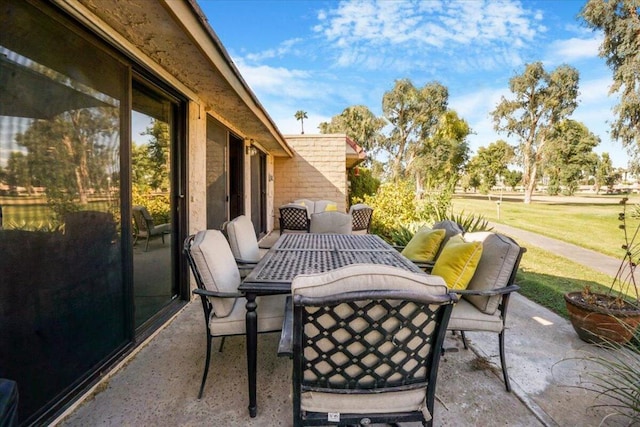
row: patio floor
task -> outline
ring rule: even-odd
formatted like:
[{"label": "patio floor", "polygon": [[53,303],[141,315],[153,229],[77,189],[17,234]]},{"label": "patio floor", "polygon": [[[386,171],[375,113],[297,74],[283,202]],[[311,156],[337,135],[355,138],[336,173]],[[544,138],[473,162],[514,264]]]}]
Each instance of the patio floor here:
[{"label": "patio floor", "polygon": [[[69,426],[103,425],[110,426],[197,426],[204,425],[227,426],[291,426],[290,381],[291,360],[275,356],[279,334],[264,334],[259,337],[258,394],[258,416],[252,419],[248,415],[247,381],[244,337],[227,338],[223,353],[214,352],[204,396],[198,401],[197,393],[204,364],[205,340],[200,301],[194,300],[113,375],[105,380],[69,414],[54,425]],[[460,349],[446,352],[440,363],[434,426],[490,425],[531,426],[549,425],[570,426],[597,426],[606,414],[603,410],[590,409],[595,397],[580,389],[569,387],[576,384],[583,368],[580,363],[571,361],[559,362],[585,347],[565,320],[517,294],[512,300],[506,341],[507,357],[513,392],[505,392],[497,359],[497,336],[493,334],[468,333],[474,350],[464,350],[458,336],[447,336],[445,347]],[[610,418],[605,425],[624,425],[623,421]]]}]

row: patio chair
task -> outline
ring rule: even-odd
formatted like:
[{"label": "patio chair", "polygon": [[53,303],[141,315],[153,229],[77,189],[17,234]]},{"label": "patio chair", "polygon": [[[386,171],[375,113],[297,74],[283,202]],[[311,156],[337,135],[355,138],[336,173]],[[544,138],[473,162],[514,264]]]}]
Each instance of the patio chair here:
[{"label": "patio chair", "polygon": [[279,222],[280,224],[280,232],[284,233],[286,230],[300,232],[309,232],[310,228],[310,217],[307,209],[305,206],[292,203],[284,205],[279,208],[280,216]]},{"label": "patio chair", "polygon": [[365,234],[369,233],[373,210],[370,206],[361,203],[350,206],[349,212],[352,217],[352,232],[355,234]]},{"label": "patio chair", "polygon": [[465,332],[490,332],[498,334],[499,354],[506,391],[511,390],[505,357],[504,337],[509,299],[511,294],[520,288],[514,282],[522,255],[526,252],[526,248],[521,247],[512,239],[504,235],[490,232],[465,233],[464,238],[465,242],[482,242],[482,254],[467,288],[463,290],[452,290],[462,297],[454,308],[447,329],[453,331],[460,331],[464,346],[468,349]]},{"label": "patio chair", "polygon": [[[206,230],[190,236],[184,241],[184,252],[196,280],[197,288],[193,290],[194,294],[200,296],[204,313],[207,341],[206,360],[198,398],[202,397],[210,363],[212,341],[213,337],[222,337],[219,348],[219,352],[223,350],[224,337],[234,335],[242,335],[246,333],[245,319],[246,311],[246,299],[236,290],[242,281],[228,242],[220,230]],[[258,332],[272,332],[282,330],[286,295],[271,295],[257,298]]]},{"label": "patio chair", "polygon": [[250,218],[244,215],[241,215],[224,224],[223,229],[229,242],[230,248],[242,273],[249,271],[255,267],[263,255],[260,250],[253,224]]},{"label": "patio chair", "polygon": [[136,227],[134,246],[139,238],[146,238],[146,242],[144,251],[148,252],[149,242],[151,238],[160,236],[164,245],[165,241],[164,236],[171,233],[171,225],[168,223],[157,225],[155,225],[152,217],[144,206],[133,206],[132,209],[133,216]]},{"label": "patio chair", "polygon": [[315,213],[311,215],[310,226],[310,233],[317,233],[346,234],[352,234],[352,220],[351,215],[335,211],[326,211],[319,213]]},{"label": "patio chair", "polygon": [[[438,368],[442,344],[455,295],[449,293],[441,278],[409,272],[395,267],[376,265],[360,264],[345,267],[325,273],[296,276],[292,284],[293,316],[285,322],[280,348],[290,347],[293,360],[293,404],[294,426],[331,424],[358,425],[418,421],[431,426]],[[292,336],[291,343],[285,342]]]}]

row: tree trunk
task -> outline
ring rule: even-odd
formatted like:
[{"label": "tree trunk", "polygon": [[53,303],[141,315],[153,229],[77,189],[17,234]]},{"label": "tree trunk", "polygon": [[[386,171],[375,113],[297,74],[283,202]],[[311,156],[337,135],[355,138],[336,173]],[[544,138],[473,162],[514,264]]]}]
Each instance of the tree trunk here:
[{"label": "tree trunk", "polygon": [[529,168],[528,181],[525,186],[524,203],[529,205],[532,201],[532,197],[534,190],[535,192],[536,184],[537,167],[535,164]]}]

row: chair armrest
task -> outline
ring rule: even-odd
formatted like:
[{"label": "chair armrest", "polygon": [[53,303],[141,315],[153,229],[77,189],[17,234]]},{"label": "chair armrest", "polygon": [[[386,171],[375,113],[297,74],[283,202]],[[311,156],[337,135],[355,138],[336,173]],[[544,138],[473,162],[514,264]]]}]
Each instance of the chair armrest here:
[{"label": "chair armrest", "polygon": [[430,273],[433,269],[435,262],[433,261],[421,261],[409,260],[416,265],[421,269],[428,273]]},{"label": "chair armrest", "polygon": [[244,295],[240,293],[222,292],[220,292],[212,291],[204,289],[197,288],[192,291],[192,293],[197,295],[209,297],[228,298],[234,298],[241,297]]},{"label": "chair armrest", "polygon": [[292,298],[289,294],[286,299],[285,306],[285,312],[280,339],[278,346],[278,357],[286,357],[293,358],[293,317]]},{"label": "chair armrest", "polygon": [[255,266],[258,262],[257,261],[253,261],[241,259],[239,258],[235,258],[235,260],[237,264],[246,265],[251,265]]},{"label": "chair armrest", "polygon": [[499,295],[511,293],[519,290],[521,288],[517,285],[513,284],[505,287],[482,291],[483,290],[471,290],[467,289],[461,290],[456,290],[454,289],[450,291],[460,295],[467,295],[490,296]]}]

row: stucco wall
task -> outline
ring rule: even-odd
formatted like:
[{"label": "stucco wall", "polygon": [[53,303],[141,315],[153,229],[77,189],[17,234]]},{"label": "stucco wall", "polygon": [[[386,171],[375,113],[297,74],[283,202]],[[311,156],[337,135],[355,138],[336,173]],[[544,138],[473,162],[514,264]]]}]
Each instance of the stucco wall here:
[{"label": "stucco wall", "polygon": [[274,178],[275,184],[274,205],[275,217],[278,218],[278,207],[297,199],[304,198],[314,200],[331,200],[337,202],[339,211],[345,211],[347,194],[346,181],[346,134],[328,134],[326,135],[285,135],[285,139],[294,152],[294,158],[275,158],[274,165]]},{"label": "stucco wall", "polygon": [[188,225],[189,229],[187,233],[192,234],[200,230],[206,229],[206,150],[206,114],[201,104],[191,101],[189,105],[188,135],[189,139],[188,144],[189,149],[188,156],[188,210],[189,218]]}]

